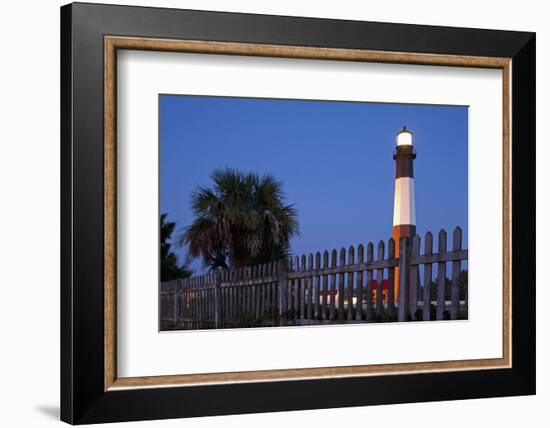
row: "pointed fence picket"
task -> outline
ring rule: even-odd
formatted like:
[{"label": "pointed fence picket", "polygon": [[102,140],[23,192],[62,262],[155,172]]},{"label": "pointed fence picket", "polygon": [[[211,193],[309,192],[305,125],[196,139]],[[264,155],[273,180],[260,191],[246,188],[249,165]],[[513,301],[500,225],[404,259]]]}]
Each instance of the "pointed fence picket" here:
[{"label": "pointed fence picket", "polygon": [[[452,250],[447,250],[447,232],[442,230],[438,233],[438,251],[433,253],[433,235],[427,232],[422,243],[421,236],[400,239],[400,258],[395,258],[396,244],[392,239],[378,242],[375,259],[373,244],[361,245],[310,254],[287,261],[272,262],[163,282],[160,285],[160,321],[162,330],[187,329],[232,328],[264,326],[299,325],[393,321],[460,319],[467,318],[467,291],[461,289],[461,273],[468,260],[468,250],[462,248],[462,231],[458,226],[452,233]],[[451,279],[447,278],[447,264],[451,267]]]}]

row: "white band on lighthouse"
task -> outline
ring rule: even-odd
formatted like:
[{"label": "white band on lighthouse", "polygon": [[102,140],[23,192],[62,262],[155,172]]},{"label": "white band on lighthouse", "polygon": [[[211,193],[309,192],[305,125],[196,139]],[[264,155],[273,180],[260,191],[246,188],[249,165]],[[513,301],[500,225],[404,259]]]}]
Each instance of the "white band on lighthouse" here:
[{"label": "white band on lighthouse", "polygon": [[395,188],[394,211],[393,226],[401,225],[416,225],[415,205],[414,184],[414,179],[410,177],[400,177],[395,180]]}]

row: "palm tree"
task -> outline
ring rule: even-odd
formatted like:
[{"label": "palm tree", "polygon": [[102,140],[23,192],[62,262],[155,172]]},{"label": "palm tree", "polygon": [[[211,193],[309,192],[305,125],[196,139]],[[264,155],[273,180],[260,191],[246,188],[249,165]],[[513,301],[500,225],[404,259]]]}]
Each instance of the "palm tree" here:
[{"label": "palm tree", "polygon": [[299,233],[296,210],[292,204],[285,204],[282,183],[269,174],[260,176],[256,173],[244,173],[233,169],[215,170],[211,176],[213,187],[200,187],[191,195],[191,206],[195,216],[193,223],[184,229],[179,240],[180,245],[187,245],[191,257],[202,257],[205,264],[212,269],[239,267],[279,260],[290,255],[289,244],[291,238]]}]

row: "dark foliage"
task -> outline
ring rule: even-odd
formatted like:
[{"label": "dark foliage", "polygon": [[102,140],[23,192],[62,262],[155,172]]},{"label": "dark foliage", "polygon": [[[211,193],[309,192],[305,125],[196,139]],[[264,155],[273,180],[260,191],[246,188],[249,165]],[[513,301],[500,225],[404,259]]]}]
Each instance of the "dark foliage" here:
[{"label": "dark foliage", "polygon": [[[467,295],[468,281],[468,270],[462,270],[459,275],[460,300],[465,300]],[[445,281],[445,296],[446,300],[450,300],[451,296],[452,282],[450,278],[446,276]],[[437,295],[437,280],[433,280],[430,285],[430,293],[433,300]],[[423,299],[423,289],[421,286],[420,290],[419,299]]]},{"label": "dark foliage", "polygon": [[160,254],[161,276],[161,281],[166,281],[176,279],[189,277],[191,275],[191,271],[184,265],[182,266],[178,265],[177,257],[171,250],[170,239],[176,224],[173,222],[166,222],[166,214],[162,214],[160,218]]}]

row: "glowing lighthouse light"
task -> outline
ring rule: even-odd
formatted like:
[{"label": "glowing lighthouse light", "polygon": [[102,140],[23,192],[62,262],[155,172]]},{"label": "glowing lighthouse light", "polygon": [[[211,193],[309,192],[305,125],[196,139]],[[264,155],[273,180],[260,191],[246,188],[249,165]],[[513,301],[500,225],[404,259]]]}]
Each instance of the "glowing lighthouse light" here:
[{"label": "glowing lighthouse light", "polygon": [[396,138],[398,147],[399,146],[412,146],[412,133],[404,127],[403,128],[399,133],[398,133]]}]

